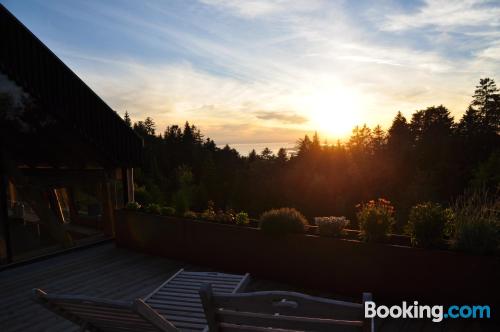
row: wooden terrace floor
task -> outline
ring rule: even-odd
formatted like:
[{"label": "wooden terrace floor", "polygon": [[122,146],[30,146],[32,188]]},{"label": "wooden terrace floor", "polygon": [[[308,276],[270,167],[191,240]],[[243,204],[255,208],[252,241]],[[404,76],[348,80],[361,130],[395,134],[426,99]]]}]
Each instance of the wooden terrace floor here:
[{"label": "wooden terrace floor", "polygon": [[[34,302],[30,298],[32,288],[41,288],[49,292],[92,296],[120,300],[130,300],[147,295],[180,268],[196,271],[210,271],[210,269],[197,267],[160,257],[151,256],[120,248],[116,248],[113,244],[107,243],[67,253],[29,264],[0,271],[0,332],[51,331],[78,331],[78,327],[72,323],[60,318]],[[478,321],[449,321],[437,324],[424,320],[390,320],[376,321],[377,331],[389,332],[394,331],[440,331],[444,332],[487,331],[500,331],[500,327],[492,323],[480,325]],[[253,279],[246,290],[274,290],[278,289],[308,292],[302,289],[297,289],[273,282]],[[329,294],[310,293],[314,295],[328,296]]]}]

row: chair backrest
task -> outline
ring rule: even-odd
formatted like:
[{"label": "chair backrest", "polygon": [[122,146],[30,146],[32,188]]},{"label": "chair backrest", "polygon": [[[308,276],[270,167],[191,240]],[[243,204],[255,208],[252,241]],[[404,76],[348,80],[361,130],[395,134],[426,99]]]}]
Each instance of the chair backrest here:
[{"label": "chair backrest", "polygon": [[[200,290],[200,295],[208,323],[210,332],[237,331],[281,331],[327,331],[331,332],[340,331],[373,331],[373,320],[365,319],[363,312],[363,304],[333,300],[292,292],[276,291],[230,294],[214,294],[210,284],[204,284]],[[363,301],[371,300],[371,294],[363,293]]]},{"label": "chair backrest", "polygon": [[33,289],[33,299],[45,307],[57,314],[81,326],[83,331],[97,331],[101,332],[108,331],[118,331],[177,332],[178,330],[170,323],[140,299],[131,302],[117,301],[80,296],[48,294],[39,289]]}]

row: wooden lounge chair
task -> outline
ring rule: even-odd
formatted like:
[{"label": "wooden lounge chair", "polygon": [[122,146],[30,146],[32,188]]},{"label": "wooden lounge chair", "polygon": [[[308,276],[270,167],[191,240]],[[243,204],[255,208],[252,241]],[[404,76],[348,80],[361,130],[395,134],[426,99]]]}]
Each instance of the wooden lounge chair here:
[{"label": "wooden lounge chair", "polygon": [[83,296],[55,295],[48,294],[39,289],[33,289],[34,300],[55,313],[75,323],[81,327],[80,331],[90,331],[94,332],[109,331],[143,331],[151,332],[155,331],[170,332],[176,332],[179,330],[140,299],[138,299],[132,302],[114,301]]},{"label": "wooden lounge chair", "polygon": [[181,269],[159,287],[143,299],[137,299],[133,302],[117,301],[80,296],[48,294],[39,289],[33,289],[33,299],[55,313],[81,326],[81,331],[166,331],[170,332],[186,330],[193,331],[203,331],[208,329],[198,291],[204,283],[212,283],[216,292],[223,294],[232,294],[244,289],[249,280],[249,274],[242,275],[226,274],[214,272],[189,272]]},{"label": "wooden lounge chair", "polygon": [[211,283],[214,291],[219,294],[234,294],[243,291],[250,279],[249,274],[241,275],[229,274],[214,272],[191,272],[181,269],[174,275],[150,294],[144,298],[144,301],[178,328],[193,331],[203,331],[207,329],[207,321],[204,314],[199,292],[201,286],[207,283]]},{"label": "wooden lounge chair", "polygon": [[363,314],[364,302],[371,300],[371,294],[363,293],[363,303],[354,303],[327,299],[294,292],[272,291],[232,294],[215,294],[210,284],[206,284],[200,289],[200,293],[210,332],[251,332],[326,331],[330,332],[343,331],[353,331],[374,332],[374,324],[372,319],[365,319]]}]

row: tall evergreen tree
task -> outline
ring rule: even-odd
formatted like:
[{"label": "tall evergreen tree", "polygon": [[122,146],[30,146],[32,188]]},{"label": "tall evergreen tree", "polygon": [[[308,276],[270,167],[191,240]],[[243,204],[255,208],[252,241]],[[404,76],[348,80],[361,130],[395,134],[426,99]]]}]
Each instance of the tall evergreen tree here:
[{"label": "tall evergreen tree", "polygon": [[497,133],[500,132],[500,92],[496,86],[496,84],[493,79],[485,78],[480,80],[480,84],[476,87],[471,105],[481,116],[486,130],[490,130]]},{"label": "tall evergreen tree", "polygon": [[128,127],[132,127],[132,123],[128,112],[126,110],[124,116],[124,121]]}]

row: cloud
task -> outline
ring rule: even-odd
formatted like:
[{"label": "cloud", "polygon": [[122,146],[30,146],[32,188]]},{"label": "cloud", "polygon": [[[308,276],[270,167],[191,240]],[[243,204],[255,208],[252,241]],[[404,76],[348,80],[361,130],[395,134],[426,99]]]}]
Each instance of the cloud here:
[{"label": "cloud", "polygon": [[478,57],[493,61],[500,62],[500,43],[497,43],[485,49],[484,49],[478,53]]},{"label": "cloud", "polygon": [[[89,47],[73,38],[64,42],[49,40],[48,45],[100,95],[121,114],[127,109],[135,121],[152,115],[160,128],[173,123],[193,122],[217,142],[286,141],[300,137],[321,119],[321,112],[330,112],[328,118],[342,117],[351,100],[360,101],[359,119],[371,126],[378,123],[387,127],[398,109],[407,114],[431,105],[446,104],[455,115],[464,111],[477,81],[481,76],[500,77],[500,66],[497,60],[499,31],[494,17],[484,8],[489,5],[470,1],[453,5],[428,1],[408,14],[392,6],[385,12],[372,12],[346,1],[278,1],[256,0],[243,1],[203,0],[201,4],[180,2],[176,5],[152,1],[134,11],[104,2],[84,2],[77,9],[63,3],[57,5],[47,4],[63,15],[83,21],[82,26],[96,24],[112,31],[129,47],[113,52]],[[461,15],[473,15],[467,22],[474,28],[463,26]],[[429,34],[429,28],[447,30]],[[448,30],[460,30],[460,37]],[[131,48],[142,50],[137,53],[129,52]],[[345,91],[350,98],[339,98]],[[492,13],[497,13],[496,8],[489,6]],[[60,32],[63,26],[55,26]]]},{"label": "cloud", "polygon": [[275,14],[295,12],[309,12],[318,8],[322,2],[317,0],[300,1],[288,0],[201,0],[202,3],[218,8],[220,10],[227,11],[232,14],[246,18],[250,18],[263,17]]},{"label": "cloud", "polygon": [[396,31],[421,28],[426,27],[434,27],[443,30],[454,30],[465,27],[496,27],[500,26],[500,5],[482,0],[466,0],[460,1],[438,0],[426,0],[424,5],[416,12],[400,14],[391,14],[387,16],[382,28],[388,31]]},{"label": "cloud", "polygon": [[294,113],[289,112],[269,111],[260,111],[255,113],[257,118],[259,119],[266,120],[276,120],[283,123],[296,124],[302,124],[307,122],[309,120],[305,117]]}]

